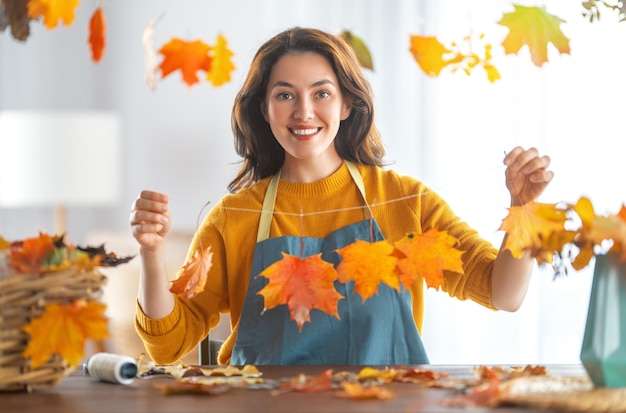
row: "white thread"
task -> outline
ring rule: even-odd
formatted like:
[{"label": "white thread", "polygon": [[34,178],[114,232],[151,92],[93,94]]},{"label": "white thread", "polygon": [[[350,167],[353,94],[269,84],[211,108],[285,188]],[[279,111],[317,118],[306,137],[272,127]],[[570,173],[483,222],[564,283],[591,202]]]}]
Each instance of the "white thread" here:
[{"label": "white thread", "polygon": [[132,383],[138,371],[136,361],[132,357],[109,353],[96,353],[90,357],[83,367],[85,373],[99,380],[112,383],[127,384]]}]

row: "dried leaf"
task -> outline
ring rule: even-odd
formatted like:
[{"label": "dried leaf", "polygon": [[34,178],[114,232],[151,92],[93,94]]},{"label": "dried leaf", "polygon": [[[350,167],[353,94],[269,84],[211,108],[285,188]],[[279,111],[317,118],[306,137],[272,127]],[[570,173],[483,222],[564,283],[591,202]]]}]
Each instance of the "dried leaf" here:
[{"label": "dried leaf", "polygon": [[236,68],[232,62],[231,58],[234,54],[227,46],[227,41],[221,34],[217,38],[216,44],[213,49],[212,59],[210,69],[207,73],[207,80],[217,87],[221,86],[231,80],[231,72]]},{"label": "dried leaf", "polygon": [[273,395],[281,394],[287,391],[295,391],[309,393],[331,390],[332,384],[332,369],[328,369],[318,375],[312,376],[310,375],[300,374],[281,384],[281,386],[279,390],[272,392]]},{"label": "dried leaf", "polygon": [[28,15],[27,7],[28,1],[26,0],[2,0],[0,3],[0,32],[4,31],[6,28],[10,26],[12,35],[16,40],[24,41],[30,36],[30,23],[31,19]]},{"label": "dried leaf", "polygon": [[41,273],[44,259],[54,250],[55,246],[52,238],[47,234],[40,232],[38,237],[29,238],[22,241],[13,243],[11,247],[10,258],[10,265],[17,271],[21,273],[28,273],[37,274]]},{"label": "dried leaf", "polygon": [[561,54],[570,54],[569,39],[561,32],[559,25],[565,21],[558,17],[550,14],[546,12],[545,7],[531,6],[523,6],[514,4],[514,12],[504,14],[498,24],[505,26],[509,28],[509,33],[502,43],[506,54],[517,54],[524,45],[528,46],[533,63],[539,67],[548,61],[548,43],[552,43]]},{"label": "dried leaf", "polygon": [[352,383],[344,382],[342,385],[342,391],[338,391],[335,396],[339,397],[362,400],[368,399],[389,400],[395,398],[395,393],[383,386],[365,386],[360,383]]},{"label": "dried leaf", "polygon": [[50,30],[58,26],[60,19],[64,25],[69,26],[72,24],[75,18],[75,10],[79,5],[79,0],[30,0],[28,3],[28,16],[33,19],[38,19],[43,16],[43,22],[46,28]]},{"label": "dried leaf", "polygon": [[385,240],[372,243],[360,240],[358,240],[336,251],[341,255],[342,259],[337,268],[338,278],[340,282],[345,283],[349,281],[354,281],[355,285],[355,292],[359,294],[364,302],[378,291],[378,286],[382,282],[395,289],[399,289],[399,281],[397,276],[394,271],[397,259],[391,255],[394,250],[394,246]]},{"label": "dried leaf", "polygon": [[95,63],[101,61],[106,44],[106,21],[104,13],[101,7],[98,7],[93,14],[90,20],[89,27],[89,37],[88,41],[91,48],[92,55],[92,59]]},{"label": "dried leaf", "polygon": [[157,56],[153,44],[153,38],[156,21],[152,21],[143,29],[143,37],[142,41],[144,49],[144,56],[145,76],[146,82],[153,91],[156,87],[157,58]]},{"label": "dried leaf", "polygon": [[410,35],[410,51],[415,60],[423,71],[425,73],[429,76],[434,77],[438,76],[441,70],[449,64],[450,62],[444,58],[444,54],[452,52],[446,48],[436,37],[431,36]]},{"label": "dried leaf", "polygon": [[169,291],[188,300],[203,291],[207,280],[208,273],[212,265],[212,255],[210,246],[200,253],[199,249],[184,265],[178,278],[171,282]]},{"label": "dried leaf", "polygon": [[321,254],[301,258],[283,253],[283,258],[266,268],[260,275],[267,278],[270,282],[258,293],[264,297],[266,311],[279,305],[287,304],[289,308],[291,317],[297,324],[300,332],[305,322],[310,322],[310,310],[317,309],[339,318],[337,306],[339,299],[344,298],[335,290],[334,282],[338,277],[333,265],[321,259]]},{"label": "dried leaf", "polygon": [[409,288],[420,275],[424,278],[427,286],[438,290],[443,282],[443,271],[447,270],[463,274],[463,263],[461,258],[464,253],[453,247],[457,244],[457,240],[445,231],[440,231],[433,228],[423,234],[411,233],[395,243],[395,247],[405,256],[398,259],[397,268],[400,281],[405,288]]},{"label": "dried leaf", "polygon": [[360,65],[364,68],[374,70],[373,60],[369,49],[363,40],[359,37],[349,31],[346,30],[341,33],[340,37],[344,40],[350,45],[354,52]]},{"label": "dried leaf", "polygon": [[46,363],[54,353],[62,356],[70,366],[76,367],[84,355],[84,347],[86,339],[101,340],[105,339],[109,336],[107,318],[104,317],[105,305],[95,301],[78,300],[70,304],[66,305],[55,303],[47,304],[41,317],[33,318],[30,323],[22,327],[22,330],[30,335],[30,339],[23,353],[24,358],[31,358],[31,365],[34,369]]},{"label": "dried leaf", "polygon": [[177,38],[173,38],[158,50],[165,57],[159,66],[162,73],[162,78],[166,77],[175,70],[180,70],[182,75],[183,81],[190,87],[199,81],[196,72],[201,70],[209,72],[211,65],[211,60],[209,53],[211,47],[200,40],[188,42]]}]

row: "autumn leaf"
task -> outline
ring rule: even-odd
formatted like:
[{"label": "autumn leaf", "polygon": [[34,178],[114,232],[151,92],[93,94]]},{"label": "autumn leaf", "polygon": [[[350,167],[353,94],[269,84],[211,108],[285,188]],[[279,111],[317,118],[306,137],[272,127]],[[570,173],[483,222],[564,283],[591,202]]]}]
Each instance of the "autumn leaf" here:
[{"label": "autumn leaf", "polygon": [[422,234],[411,233],[395,243],[395,248],[402,253],[403,257],[399,258],[397,264],[398,277],[404,288],[409,288],[420,275],[424,278],[427,286],[438,290],[443,282],[443,271],[447,270],[459,273],[463,273],[462,251],[455,248],[458,240],[444,231],[440,231],[433,228]]},{"label": "autumn leaf", "polygon": [[234,54],[227,46],[227,41],[221,34],[217,38],[216,44],[213,48],[212,60],[211,62],[210,69],[207,73],[207,80],[217,87],[221,86],[231,80],[231,72],[236,68],[232,62],[231,58]]},{"label": "autumn leaf", "polygon": [[190,87],[199,81],[196,72],[201,70],[205,71],[209,71],[211,67],[211,59],[208,53],[212,47],[199,40],[189,42],[176,38],[172,38],[169,42],[160,48],[158,52],[165,56],[159,67],[162,73],[162,78],[166,77],[175,70],[180,70],[182,75],[183,81]]},{"label": "autumn leaf", "polygon": [[38,237],[24,239],[23,241],[12,244],[10,256],[10,265],[19,272],[26,273],[38,274],[43,271],[42,264],[45,258],[54,250],[55,246],[52,237],[44,233],[40,232]]},{"label": "autumn leaf", "polygon": [[266,268],[260,275],[267,278],[269,282],[258,294],[263,295],[265,302],[265,311],[286,303],[290,311],[291,319],[295,321],[300,332],[305,322],[310,322],[310,310],[317,309],[339,318],[337,303],[343,296],[335,290],[334,282],[337,278],[337,273],[331,263],[322,260],[321,254],[301,258],[282,252],[283,258]]},{"label": "autumn leaf", "polygon": [[523,6],[514,4],[514,12],[504,14],[498,24],[505,26],[509,28],[509,33],[502,43],[506,54],[517,54],[524,45],[528,46],[533,63],[539,67],[548,61],[548,54],[547,50],[548,43],[552,43],[561,54],[570,54],[569,39],[561,32],[559,25],[565,21],[558,17],[547,13],[544,7],[532,6]]},{"label": "autumn leaf", "polygon": [[153,38],[156,21],[152,21],[144,28],[143,33],[142,42],[144,49],[144,63],[145,79],[150,89],[154,90],[156,87],[157,56],[153,44]]},{"label": "autumn leaf", "polygon": [[289,391],[295,391],[307,393],[312,393],[330,390],[332,386],[332,369],[327,369],[318,375],[310,375],[300,374],[282,383],[279,389],[271,393],[274,395],[280,394]]},{"label": "autumn leaf", "polygon": [[[564,245],[572,241],[575,233],[564,229],[567,218],[565,209],[557,208],[557,204],[548,204],[532,201],[520,206],[509,207],[509,214],[503,220],[499,229],[504,230],[507,234],[505,241],[504,248],[509,250],[515,258],[521,258],[526,252],[530,252],[531,256],[540,262],[551,262],[552,251],[560,251]],[[551,241],[546,246],[546,239]]]},{"label": "autumn leaf", "polygon": [[186,299],[190,299],[204,290],[208,274],[212,264],[212,255],[210,246],[200,252],[198,249],[189,260],[184,265],[178,278],[170,283],[170,292],[171,292]]},{"label": "autumn leaf", "polygon": [[359,37],[355,35],[350,31],[344,30],[340,36],[353,50],[361,67],[372,70],[374,70],[373,60],[369,49],[363,40]]},{"label": "autumn leaf", "polygon": [[378,291],[378,287],[381,282],[387,284],[390,288],[399,289],[399,283],[398,278],[394,271],[397,259],[391,255],[394,250],[393,245],[385,240],[372,243],[362,240],[358,240],[336,251],[341,255],[342,259],[337,268],[338,280],[343,283],[350,281],[354,281],[355,285],[355,293],[359,294],[364,302]]},{"label": "autumn leaf", "polygon": [[104,13],[101,7],[98,7],[93,14],[90,20],[89,27],[89,37],[88,41],[91,48],[93,61],[97,62],[101,60],[106,44],[106,22]]},{"label": "autumn leaf", "polygon": [[28,3],[28,16],[33,19],[38,19],[43,16],[43,22],[46,28],[50,30],[58,25],[60,20],[62,20],[64,25],[68,26],[71,25],[75,18],[75,10],[79,5],[79,0],[30,0]]},{"label": "autumn leaf", "polygon": [[84,355],[84,347],[86,339],[101,340],[109,337],[107,319],[104,315],[105,305],[95,301],[78,300],[66,306],[58,303],[51,303],[46,306],[42,315],[32,319],[30,323],[22,327],[22,330],[30,335],[30,339],[22,355],[26,358],[30,358],[33,370],[46,363],[54,353],[61,355],[70,366],[76,367]]},{"label": "autumn leaf", "polygon": [[9,25],[14,38],[20,41],[26,41],[30,34],[30,23],[31,19],[28,15],[27,7],[28,2],[21,0],[4,0],[0,2],[0,32],[4,31]]},{"label": "autumn leaf", "polygon": [[423,71],[429,76],[434,77],[438,76],[441,70],[449,64],[448,60],[444,59],[443,55],[451,52],[434,36],[430,36],[410,35],[410,51],[415,60]]},{"label": "autumn leaf", "polygon": [[342,390],[337,392],[335,396],[339,397],[360,400],[370,399],[387,400],[393,399],[395,396],[394,392],[383,386],[365,386],[360,383],[356,383],[342,382]]}]

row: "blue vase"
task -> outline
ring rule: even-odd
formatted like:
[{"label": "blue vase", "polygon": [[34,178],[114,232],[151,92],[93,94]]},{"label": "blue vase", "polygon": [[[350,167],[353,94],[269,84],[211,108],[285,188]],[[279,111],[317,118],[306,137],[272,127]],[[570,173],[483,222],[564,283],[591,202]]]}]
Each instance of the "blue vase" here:
[{"label": "blue vase", "polygon": [[580,358],[589,376],[596,387],[626,387],[626,263],[621,262],[618,254],[597,255],[596,260],[586,325]]}]

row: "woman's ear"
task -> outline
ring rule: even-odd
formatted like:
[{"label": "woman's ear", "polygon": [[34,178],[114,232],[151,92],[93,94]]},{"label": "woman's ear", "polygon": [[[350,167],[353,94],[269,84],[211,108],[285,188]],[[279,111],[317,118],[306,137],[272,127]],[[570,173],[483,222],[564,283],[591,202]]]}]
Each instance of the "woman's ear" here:
[{"label": "woman's ear", "polygon": [[350,116],[352,108],[352,101],[351,97],[349,97],[345,96],[343,99],[343,103],[342,108],[341,115],[340,117],[341,121],[345,120]]}]

